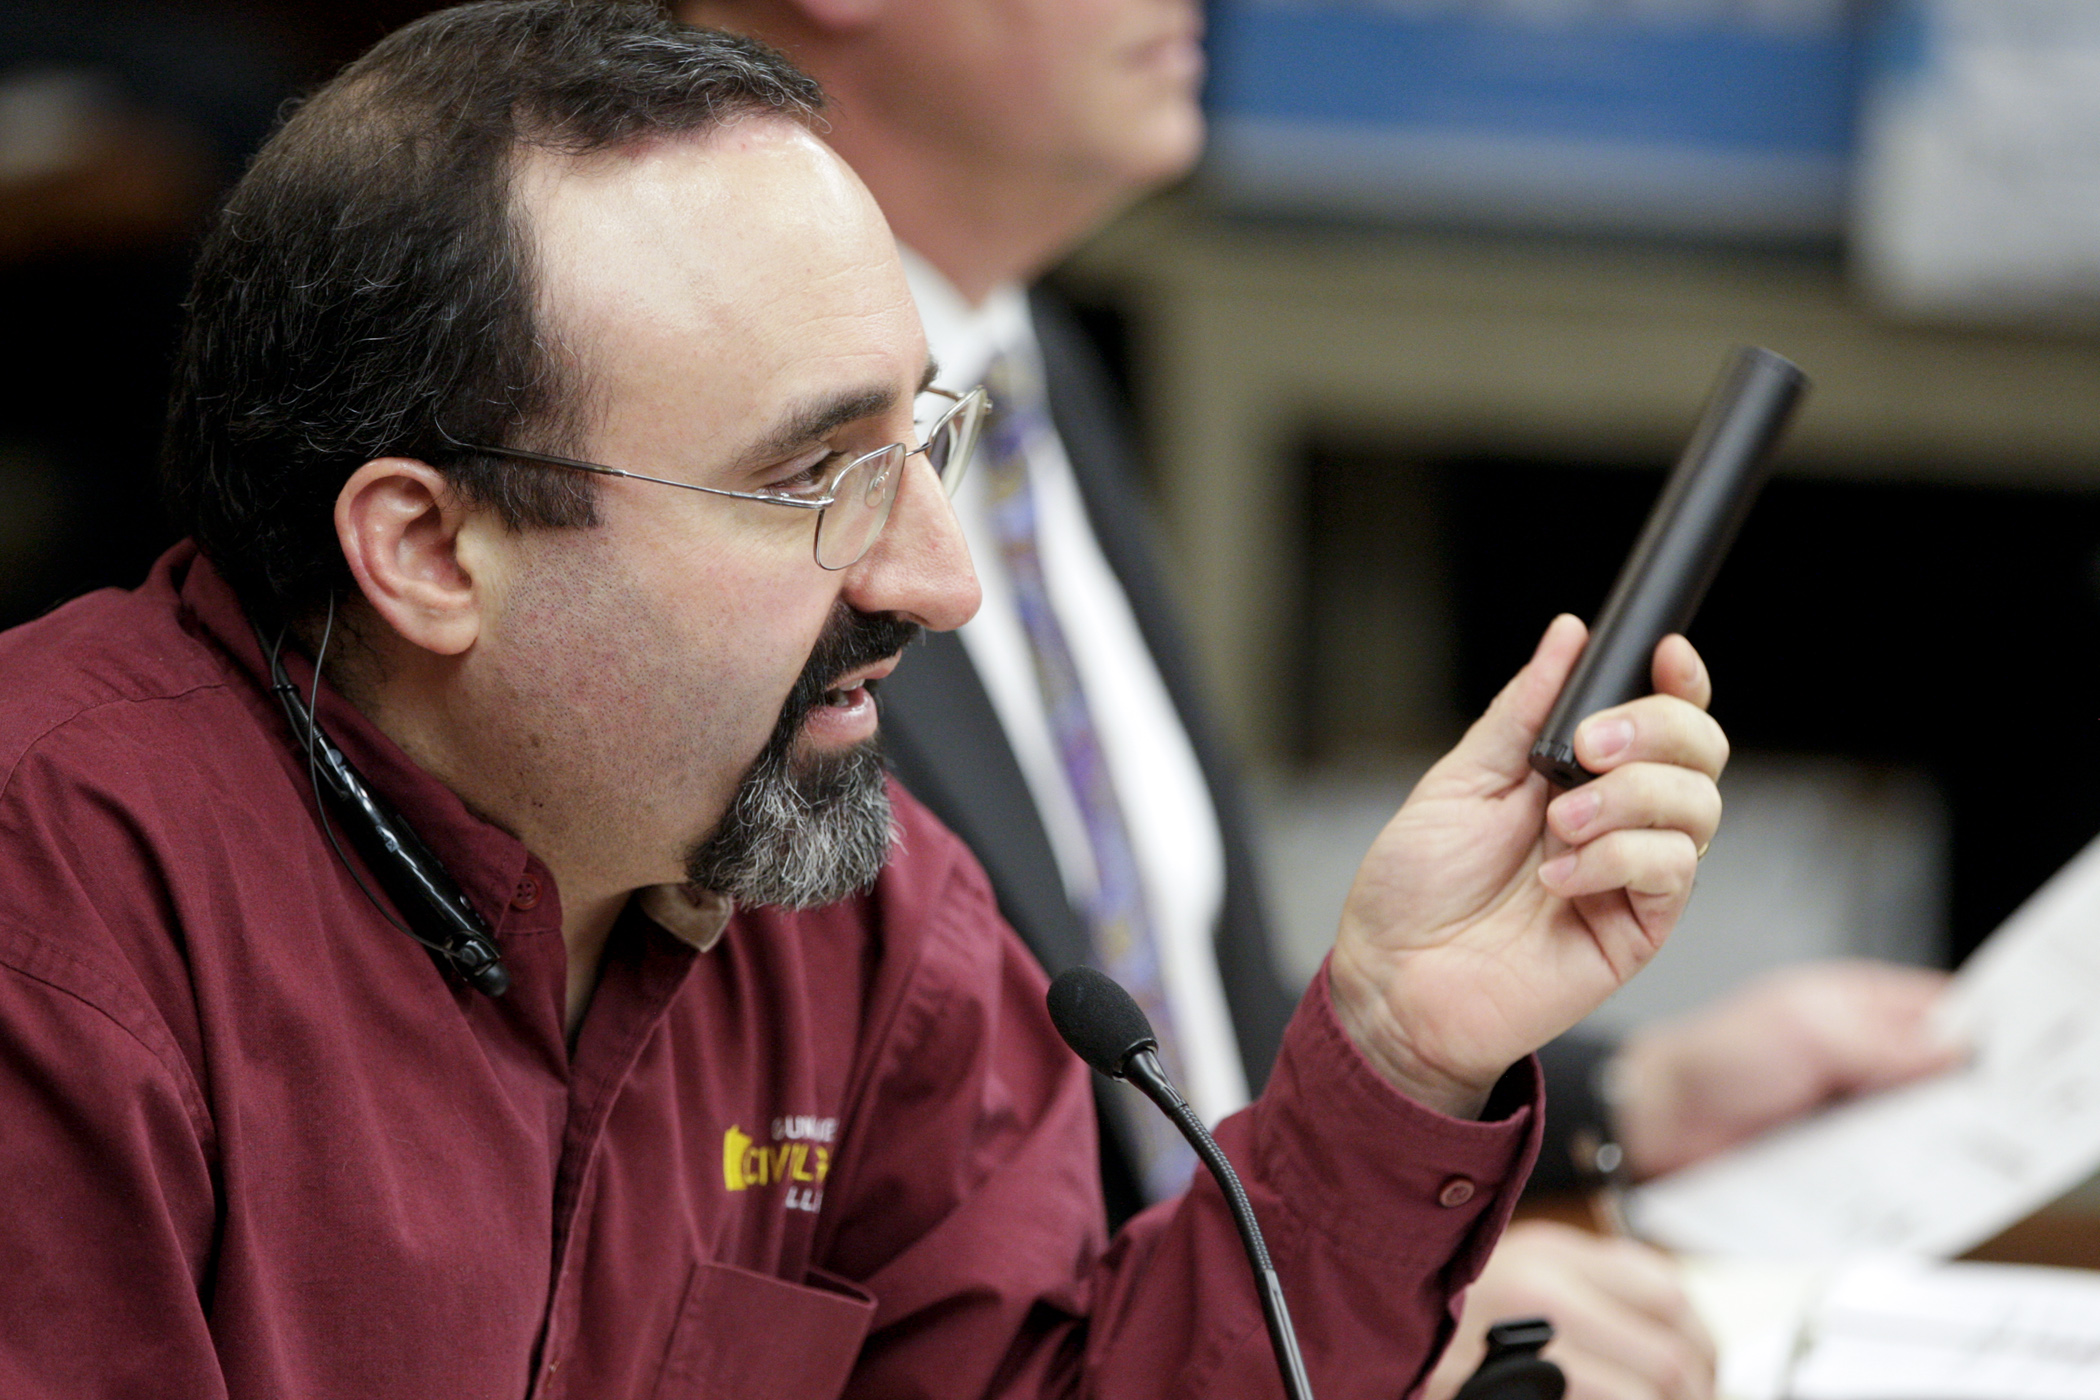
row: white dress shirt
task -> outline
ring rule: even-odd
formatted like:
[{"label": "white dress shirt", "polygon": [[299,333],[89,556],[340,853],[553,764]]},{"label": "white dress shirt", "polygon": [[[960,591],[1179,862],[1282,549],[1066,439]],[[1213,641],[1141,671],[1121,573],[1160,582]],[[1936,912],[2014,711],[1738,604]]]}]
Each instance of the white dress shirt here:
[{"label": "white dress shirt", "polygon": [[[1046,451],[1028,461],[1045,585],[1067,638],[1116,790],[1142,881],[1184,1069],[1183,1093],[1211,1124],[1245,1104],[1249,1095],[1215,956],[1214,939],[1224,895],[1224,854],[1215,811],[1191,744],[1118,581],[1100,552],[1066,454],[1052,436]],[[987,516],[983,477],[972,474],[959,491],[955,505],[983,588],[983,606],[959,635],[1002,724],[1050,841],[1066,891],[1077,907],[1085,907],[1096,878],[1084,822],[1052,736],[1030,647],[1014,604],[1010,578]],[[973,308],[937,270],[906,248],[900,250],[944,388],[977,385],[995,353],[1030,366],[1040,380],[1040,354],[1024,291],[1017,285],[1002,286]]]}]

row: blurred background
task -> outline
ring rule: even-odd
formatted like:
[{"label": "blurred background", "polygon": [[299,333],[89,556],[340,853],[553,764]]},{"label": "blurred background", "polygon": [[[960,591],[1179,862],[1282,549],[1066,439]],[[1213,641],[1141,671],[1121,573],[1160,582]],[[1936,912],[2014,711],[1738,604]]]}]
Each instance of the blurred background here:
[{"label": "blurred background", "polygon": [[195,238],[205,216],[272,127],[281,102],[329,73],[392,26],[432,6],[408,3],[337,6],[310,0],[0,0],[0,298],[6,335],[0,338],[0,623],[12,625],[92,586],[135,584],[168,539],[157,498],[155,465],[172,340]]},{"label": "blurred background", "polygon": [[[1799,361],[1817,385],[1696,628],[1738,756],[1723,787],[1731,808],[1685,929],[1657,967],[1599,1015],[1621,1026],[1698,1001],[1757,967],[1843,950],[1927,962],[1955,962],[2100,827],[2100,8],[2081,0],[1212,0],[1211,155],[1191,182],[1130,212],[1055,274],[1121,371],[1156,472],[1152,483],[1221,714],[1257,782],[1289,972],[1312,970],[1362,849],[1428,761],[1523,659],[1554,612],[1594,613],[1731,345],[1756,341]],[[0,0],[0,295],[7,310],[0,395],[0,622],[11,626],[88,587],[135,583],[167,539],[152,471],[173,325],[199,223],[289,98],[428,5]]]}]

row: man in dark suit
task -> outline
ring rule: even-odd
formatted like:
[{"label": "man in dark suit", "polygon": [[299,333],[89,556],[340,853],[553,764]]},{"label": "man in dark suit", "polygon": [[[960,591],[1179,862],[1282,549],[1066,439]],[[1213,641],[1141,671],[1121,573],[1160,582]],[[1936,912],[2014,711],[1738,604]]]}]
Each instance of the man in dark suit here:
[{"label": "man in dark suit", "polygon": [[[687,0],[685,18],[760,33],[821,79],[834,98],[829,139],[870,185],[897,233],[933,353],[953,383],[989,378],[1010,432],[993,427],[958,507],[985,590],[985,606],[963,632],[931,638],[883,689],[885,744],[900,775],[980,856],[1008,919],[1052,971],[1101,959],[1101,872],[1128,865],[1152,905],[1161,994],[1200,1112],[1219,1117],[1261,1084],[1292,1000],[1275,975],[1245,818],[1228,765],[1212,737],[1137,492],[1131,441],[1097,355],[1055,300],[1025,285],[1125,202],[1183,172],[1200,150],[1200,20],[1192,0]],[[1625,1093],[1615,1125],[1636,1168],[1676,1164],[1689,1142],[1702,1154],[1829,1098],[1938,1064],[1918,1032],[1936,981],[1858,967],[1802,975],[1747,994],[1725,1014],[1613,1046],[1564,1040],[1547,1053],[1549,1141],[1543,1168],[1567,1176],[1569,1128],[1607,1117],[1592,1088],[1608,1062]],[[1428,1394],[1447,1397],[1477,1359],[1486,1322],[1520,1312],[1552,1313],[1574,1400],[1711,1394],[1711,1350],[1665,1260],[1641,1247],[1518,1225],[1470,1294],[1464,1325]],[[1104,1167],[1112,1209],[1127,1214],[1148,1199],[1144,1145],[1112,1101],[1104,1110]],[[1019,531],[996,465],[1012,455],[1029,504]],[[1787,1080],[1786,1091],[1751,1102],[1737,1088],[1748,1075]],[[1107,770],[1111,812],[1078,795]],[[1083,733],[1073,734],[1073,692],[1083,695]]]},{"label": "man in dark suit", "polygon": [[[1222,856],[1222,891],[1211,933],[1218,976],[1247,1090],[1258,1091],[1297,995],[1283,986],[1274,969],[1248,825],[1229,764],[1211,735],[1152,539],[1116,397],[1088,340],[1056,297],[1039,290],[1030,295],[1028,308],[1042,358],[1051,414],[1096,543],[1125,599],[1203,779]],[[1051,842],[991,697],[961,637],[945,634],[924,647],[884,685],[885,745],[897,773],[977,852],[988,867],[1008,918],[1051,971],[1093,961],[1093,934],[1066,889]],[[1113,1215],[1128,1214],[1145,1201],[1111,1122],[1104,1171]]]}]

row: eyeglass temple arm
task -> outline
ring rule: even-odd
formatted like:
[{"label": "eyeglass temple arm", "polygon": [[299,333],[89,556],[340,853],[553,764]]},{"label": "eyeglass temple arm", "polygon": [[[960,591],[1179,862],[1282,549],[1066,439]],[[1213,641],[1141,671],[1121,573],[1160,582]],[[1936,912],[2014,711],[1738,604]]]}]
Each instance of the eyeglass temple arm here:
[{"label": "eyeglass temple arm", "polygon": [[743,492],[662,478],[546,453],[466,442],[456,438],[440,424],[434,424],[439,435],[448,445],[465,452],[513,459],[619,478],[643,481],[725,497],[754,500],[802,509],[822,510],[835,502],[836,497],[802,498],[756,492]]}]

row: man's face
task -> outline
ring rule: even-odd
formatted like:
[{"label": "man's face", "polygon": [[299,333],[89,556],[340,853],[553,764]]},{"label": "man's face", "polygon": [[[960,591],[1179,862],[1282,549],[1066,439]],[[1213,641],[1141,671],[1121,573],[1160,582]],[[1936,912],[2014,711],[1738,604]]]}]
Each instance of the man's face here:
[{"label": "man's face", "polygon": [[1029,170],[1041,182],[1135,194],[1182,174],[1200,152],[1204,126],[1197,100],[1203,71],[1201,13],[1196,0],[893,0],[888,62],[910,91],[895,98],[900,111],[923,123],[929,137],[944,133],[964,161]]},{"label": "man's face", "polygon": [[[860,564],[830,573],[813,562],[814,513],[627,480],[602,480],[596,528],[515,532],[494,539],[484,673],[514,771],[502,803],[567,883],[570,868],[617,888],[684,878],[687,857],[714,833],[834,616],[956,627],[976,607],[976,584],[944,498],[923,459],[913,458],[887,528]],[[531,157],[520,170],[519,199],[538,247],[543,326],[582,367],[595,415],[578,455],[600,463],[684,482],[751,492],[785,484],[832,452],[853,454],[912,437],[912,403],[926,369],[925,345],[885,224],[857,180],[817,139],[785,120],[751,119],[710,135],[583,159]],[[862,682],[888,669],[901,635],[853,627],[854,642],[818,663],[827,697],[785,729],[776,748],[805,776],[837,768],[875,735],[875,707]]]}]

